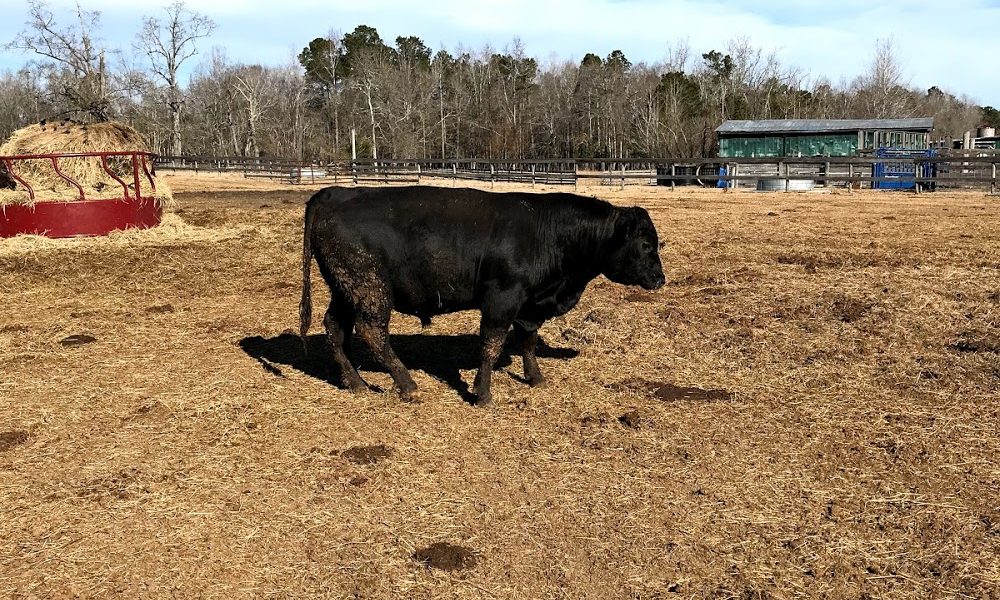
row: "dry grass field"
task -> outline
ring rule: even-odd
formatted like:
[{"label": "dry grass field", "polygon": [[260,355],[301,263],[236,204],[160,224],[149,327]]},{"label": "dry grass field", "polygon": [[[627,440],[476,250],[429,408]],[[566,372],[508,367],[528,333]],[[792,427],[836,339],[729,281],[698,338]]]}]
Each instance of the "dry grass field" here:
[{"label": "dry grass field", "polygon": [[[533,390],[522,383],[520,357],[502,358],[494,379],[495,410],[476,410],[465,402],[477,361],[477,314],[443,316],[423,330],[416,318],[394,317],[393,343],[422,390],[422,404],[400,403],[387,376],[367,359],[361,374],[385,391],[353,395],[332,385],[318,325],[310,341],[317,350],[307,361],[291,331],[297,328],[302,207],[311,189],[209,176],[168,178],[178,203],[167,229],[80,241],[0,240],[0,595],[16,598],[194,597],[215,598],[1000,598],[1000,200],[981,194],[758,194],[645,187],[580,189],[581,193],[648,207],[667,246],[662,252],[669,284],[652,294],[597,279],[574,311],[545,325],[540,361],[550,385]],[[317,313],[328,292],[314,277]]]}]

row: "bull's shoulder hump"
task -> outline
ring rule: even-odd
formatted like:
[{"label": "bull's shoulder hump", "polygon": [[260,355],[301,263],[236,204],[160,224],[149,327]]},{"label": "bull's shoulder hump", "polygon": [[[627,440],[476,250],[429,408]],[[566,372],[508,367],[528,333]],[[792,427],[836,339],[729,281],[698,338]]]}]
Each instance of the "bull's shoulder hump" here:
[{"label": "bull's shoulder hump", "polygon": [[321,189],[311,196],[308,204],[315,205],[336,205],[356,198],[359,194],[359,188],[350,188],[335,186],[332,186]]}]

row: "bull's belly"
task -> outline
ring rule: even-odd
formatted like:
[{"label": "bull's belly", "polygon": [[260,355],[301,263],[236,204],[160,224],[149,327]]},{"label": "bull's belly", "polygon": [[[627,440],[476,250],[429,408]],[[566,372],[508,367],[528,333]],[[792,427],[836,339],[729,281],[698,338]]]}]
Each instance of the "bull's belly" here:
[{"label": "bull's belly", "polygon": [[426,318],[439,315],[480,308],[472,291],[463,291],[445,288],[441,289],[433,289],[421,287],[406,286],[393,288],[393,309],[401,313]]}]

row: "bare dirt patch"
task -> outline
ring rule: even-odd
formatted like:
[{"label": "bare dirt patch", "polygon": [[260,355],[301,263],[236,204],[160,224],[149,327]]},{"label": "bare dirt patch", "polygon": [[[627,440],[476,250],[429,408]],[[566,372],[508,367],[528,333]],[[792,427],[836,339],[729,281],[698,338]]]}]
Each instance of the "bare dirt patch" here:
[{"label": "bare dirt patch", "polygon": [[664,402],[687,401],[705,401],[710,402],[719,401],[730,402],[736,397],[733,393],[720,389],[703,389],[695,387],[678,386],[672,383],[646,380],[632,380],[611,385],[611,389],[636,391],[640,393],[647,394]]},{"label": "bare dirt patch", "polygon": [[1000,354],[1000,335],[984,334],[964,334],[955,342],[950,345],[950,348],[958,352],[965,353],[981,353]]},{"label": "bare dirt patch", "polygon": [[150,422],[161,422],[171,417],[172,413],[170,409],[162,403],[158,401],[154,401],[141,405],[131,416],[131,420],[135,421]]},{"label": "bare dirt patch", "polygon": [[61,339],[59,343],[65,347],[72,347],[85,345],[97,341],[97,338],[88,334],[74,334]]},{"label": "bare dirt patch", "polygon": [[628,302],[638,302],[645,303],[654,302],[657,300],[657,296],[653,293],[635,292],[631,292],[624,297],[624,300]]},{"label": "bare dirt patch", "polygon": [[643,420],[641,412],[637,410],[632,410],[621,415],[617,420],[624,426],[631,429],[638,429],[642,426]]},{"label": "bare dirt patch", "polygon": [[81,497],[87,497],[97,500],[107,497],[118,499],[124,499],[130,497],[137,480],[141,472],[138,468],[131,467],[118,470],[106,476],[95,478],[86,482],[80,486],[77,495]]},{"label": "bare dirt patch", "polygon": [[832,316],[836,319],[842,322],[849,323],[857,321],[867,314],[871,308],[870,304],[862,300],[844,295],[838,295],[832,300],[831,310]]},{"label": "bare dirt patch", "polygon": [[19,430],[12,431],[8,431],[0,432],[0,452],[5,452],[25,443],[30,439],[30,435],[27,431]]},{"label": "bare dirt patch", "polygon": [[357,446],[349,448],[341,453],[341,456],[350,462],[361,465],[370,465],[378,463],[392,456],[394,452],[392,448],[379,444],[381,445],[363,446]]},{"label": "bare dirt patch", "polygon": [[474,550],[466,547],[445,542],[437,542],[427,547],[417,550],[413,556],[414,560],[428,568],[437,569],[445,571],[460,571],[474,568],[478,564],[478,559]]}]

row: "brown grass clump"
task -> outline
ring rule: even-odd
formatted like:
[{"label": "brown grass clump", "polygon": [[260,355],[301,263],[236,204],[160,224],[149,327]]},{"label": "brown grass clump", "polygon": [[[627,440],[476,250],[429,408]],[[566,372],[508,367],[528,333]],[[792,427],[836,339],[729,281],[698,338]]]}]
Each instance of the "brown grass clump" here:
[{"label": "brown grass clump", "polygon": [[[0,253],[0,280],[5,314],[0,323],[0,586],[11,597],[572,598],[997,598],[1000,591],[1000,321],[1000,204],[977,193],[785,195],[635,187],[580,191],[647,207],[666,246],[661,252],[669,284],[649,293],[595,279],[575,310],[542,326],[539,361],[548,386],[527,387],[514,343],[507,348],[493,377],[495,410],[477,411],[466,400],[478,363],[478,313],[447,314],[423,329],[417,318],[393,316],[391,343],[420,386],[422,404],[401,403],[390,379],[355,338],[353,354],[372,391],[354,394],[338,388],[321,325],[311,331],[308,357],[297,335],[303,204],[310,190],[293,187],[225,190],[223,179],[201,175],[184,182],[177,215],[201,235],[165,242],[81,242],[30,253]],[[327,293],[314,274],[317,322]]]},{"label": "brown grass clump", "polygon": [[[30,125],[14,132],[0,148],[0,156],[117,151],[148,151],[148,146],[139,132],[126,124],[111,122],[87,124],[64,120]],[[15,172],[33,187],[38,201],[72,201],[78,199],[78,190],[58,175],[48,158],[14,162]],[[123,192],[120,184],[104,171],[99,157],[59,158],[59,168],[64,174],[80,183],[88,197],[121,197]],[[12,178],[4,172],[0,177],[0,204],[27,203],[31,201],[26,190],[21,185],[11,186]],[[132,166],[130,158],[108,158],[108,168],[134,191]],[[154,177],[156,187],[155,198],[162,204],[168,203],[172,196],[169,188]],[[140,186],[149,186],[148,180],[140,172]]]}]

